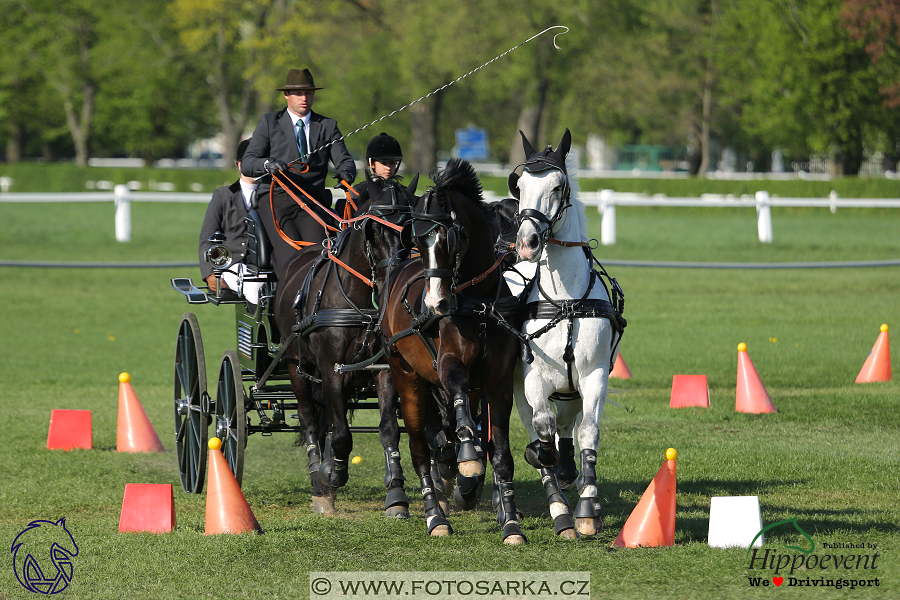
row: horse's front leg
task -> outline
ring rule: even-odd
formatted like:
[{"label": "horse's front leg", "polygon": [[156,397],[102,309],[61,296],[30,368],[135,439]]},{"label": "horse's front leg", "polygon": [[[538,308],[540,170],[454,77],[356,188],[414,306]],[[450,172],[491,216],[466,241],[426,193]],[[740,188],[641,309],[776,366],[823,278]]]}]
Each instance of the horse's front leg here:
[{"label": "horse's front leg", "polygon": [[603,512],[598,496],[596,469],[597,455],[599,444],[599,423],[605,403],[607,391],[607,368],[600,367],[581,379],[582,417],[578,430],[578,441],[581,448],[581,473],[578,479],[579,500],[575,510],[576,527],[583,535],[595,535],[603,528]]},{"label": "horse's front leg", "polygon": [[385,515],[389,517],[400,518],[409,518],[409,500],[404,490],[405,479],[401,465],[399,447],[400,429],[397,418],[398,394],[389,372],[385,370],[377,372],[375,376],[380,415],[379,436],[385,455],[385,473],[384,482],[386,490]]},{"label": "horse's front leg", "polygon": [[326,415],[331,426],[330,436],[331,456],[326,457],[319,469],[319,476],[323,483],[334,489],[342,487],[347,483],[349,476],[348,466],[350,454],[353,446],[352,437],[346,417],[346,404],[349,399],[349,380],[351,375],[334,373],[334,363],[327,362],[323,364],[322,379],[322,389],[325,400],[326,410]]},{"label": "horse's front leg", "polygon": [[486,390],[491,414],[491,432],[494,448],[491,458],[494,476],[494,484],[498,495],[496,508],[497,512],[497,520],[502,529],[502,540],[504,544],[513,545],[523,544],[528,541],[519,526],[519,513],[515,504],[515,494],[513,481],[514,463],[509,441],[509,425],[513,402],[511,377],[507,376],[502,378],[498,385]]},{"label": "horse's front leg", "polygon": [[525,452],[526,461],[539,470],[555,532],[559,537],[567,539],[577,539],[574,520],[570,512],[569,504],[558,482],[556,469],[552,466],[559,461],[555,443],[556,425],[556,418],[547,399],[553,390],[552,384],[540,376],[540,370],[531,365],[524,364],[522,368],[522,373],[528,373],[524,378],[515,378],[516,401],[523,423],[530,423],[534,432]]},{"label": "horse's front leg", "polygon": [[408,372],[399,367],[397,359],[391,359],[391,374],[400,397],[402,415],[409,439],[410,454],[416,473],[420,479],[428,534],[432,536],[446,536],[452,534],[452,529],[440,505],[431,472],[431,454],[426,431],[428,417],[426,404],[431,393],[428,383],[420,379],[413,373]]},{"label": "horse's front leg", "polygon": [[555,470],[561,489],[567,490],[573,485],[579,474],[575,459],[574,431],[578,417],[582,410],[581,402],[575,401],[561,401],[557,403],[557,425],[559,461]]},{"label": "horse's front leg", "polygon": [[320,438],[324,432],[320,431],[318,414],[311,399],[311,384],[309,380],[297,374],[299,368],[296,363],[291,362],[288,367],[291,382],[291,386],[298,403],[298,415],[300,422],[304,429],[304,436],[305,448],[308,458],[308,472],[312,489],[311,498],[313,512],[325,515],[333,515],[335,511],[335,497],[334,490],[323,484],[319,476],[319,470],[322,460],[322,447],[320,443]]},{"label": "horse's front leg", "polygon": [[457,455],[458,468],[460,477],[467,478],[475,478],[483,476],[485,472],[483,453],[477,441],[476,426],[473,419],[470,405],[468,368],[454,353],[444,352],[443,344],[438,359],[438,374],[441,384],[452,400],[453,412],[456,423],[456,432],[460,445]]},{"label": "horse's front leg", "polygon": [[[534,364],[522,364],[523,382],[523,392],[532,416],[530,422],[536,437],[527,446],[525,452],[526,461],[538,470],[554,466],[558,461],[558,455],[555,442],[556,428],[556,417],[550,407],[548,397],[554,390],[552,383],[545,378],[541,376],[541,369]],[[524,409],[520,407],[519,411],[521,416]]]}]

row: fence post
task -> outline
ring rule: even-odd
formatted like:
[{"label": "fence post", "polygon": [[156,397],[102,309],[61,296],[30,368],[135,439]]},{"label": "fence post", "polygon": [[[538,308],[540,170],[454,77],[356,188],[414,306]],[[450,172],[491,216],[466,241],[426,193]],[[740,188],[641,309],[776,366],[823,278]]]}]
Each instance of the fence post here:
[{"label": "fence post", "polygon": [[773,243],[773,236],[771,214],[769,199],[769,193],[766,191],[757,191],[755,194],[758,219],[758,235],[760,243]]},{"label": "fence post", "polygon": [[129,194],[129,188],[125,185],[116,185],[114,188],[115,210],[115,233],[117,242],[131,242],[131,214]]},{"label": "fence post", "polygon": [[601,215],[601,245],[614,245],[616,242],[616,208],[614,196],[615,190],[605,189],[600,191],[600,202],[598,208]]}]

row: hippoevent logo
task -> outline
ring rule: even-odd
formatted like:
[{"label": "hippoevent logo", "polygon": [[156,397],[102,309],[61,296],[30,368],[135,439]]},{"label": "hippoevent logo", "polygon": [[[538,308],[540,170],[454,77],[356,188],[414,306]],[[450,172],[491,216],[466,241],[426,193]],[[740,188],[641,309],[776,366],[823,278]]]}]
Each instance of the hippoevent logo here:
[{"label": "hippoevent logo", "polygon": [[[748,547],[747,556],[749,560],[748,570],[752,572],[747,578],[751,587],[767,587],[771,585],[778,587],[826,587],[854,589],[864,587],[878,587],[882,582],[874,571],[878,568],[878,545],[871,543],[822,543],[823,553],[816,553],[816,544],[812,537],[802,529],[795,517],[773,523],[763,528],[753,539]],[[776,527],[790,524],[810,543],[808,547],[783,544],[783,549],[797,551],[792,553],[769,549],[762,552],[753,546],[754,542],[767,531]],[[834,550],[849,550],[839,554]]]},{"label": "hippoevent logo", "polygon": [[66,526],[65,517],[55,522],[43,520],[32,521],[24,530],[19,533],[12,544],[13,564],[16,578],[23,587],[31,592],[43,594],[56,594],[66,589],[73,577],[73,559],[79,552],[78,547]]}]

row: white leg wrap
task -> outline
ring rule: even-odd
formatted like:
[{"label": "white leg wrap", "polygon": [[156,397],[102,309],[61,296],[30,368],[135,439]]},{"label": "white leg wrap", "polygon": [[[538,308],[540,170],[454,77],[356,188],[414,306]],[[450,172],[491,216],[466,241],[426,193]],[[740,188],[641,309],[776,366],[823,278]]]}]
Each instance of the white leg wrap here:
[{"label": "white leg wrap", "polygon": [[552,518],[555,519],[560,515],[569,514],[569,510],[567,506],[563,503],[559,502],[554,502],[550,504],[550,513]]}]

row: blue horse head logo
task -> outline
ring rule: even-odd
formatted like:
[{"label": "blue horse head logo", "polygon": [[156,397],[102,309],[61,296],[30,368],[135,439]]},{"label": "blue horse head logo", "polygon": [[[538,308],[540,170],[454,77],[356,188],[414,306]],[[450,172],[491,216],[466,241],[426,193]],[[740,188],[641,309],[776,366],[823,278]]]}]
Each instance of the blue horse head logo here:
[{"label": "blue horse head logo", "polygon": [[72,560],[78,553],[78,547],[66,526],[64,517],[56,522],[43,520],[32,521],[15,539],[12,545],[13,561],[16,576],[21,585],[29,591],[42,594],[55,594],[64,590],[73,578],[73,565]]}]

